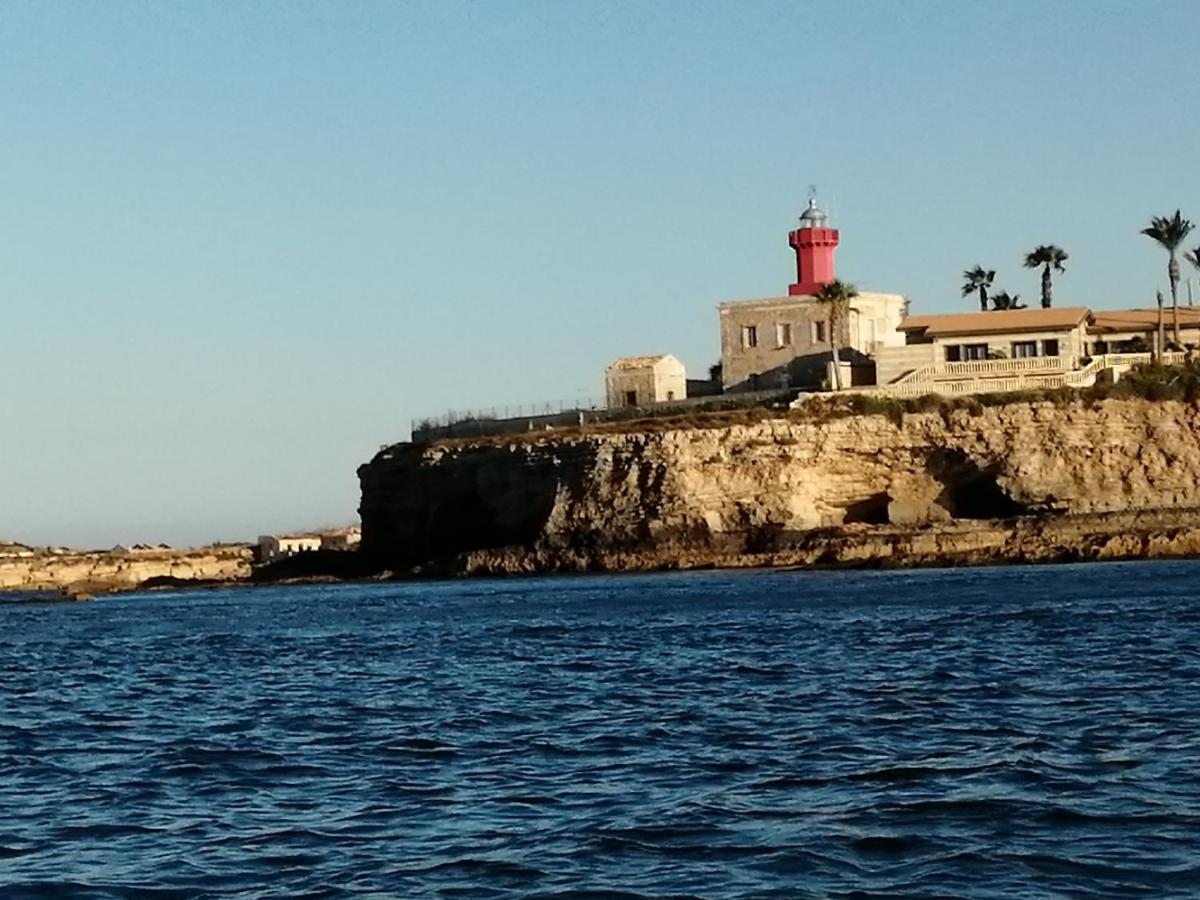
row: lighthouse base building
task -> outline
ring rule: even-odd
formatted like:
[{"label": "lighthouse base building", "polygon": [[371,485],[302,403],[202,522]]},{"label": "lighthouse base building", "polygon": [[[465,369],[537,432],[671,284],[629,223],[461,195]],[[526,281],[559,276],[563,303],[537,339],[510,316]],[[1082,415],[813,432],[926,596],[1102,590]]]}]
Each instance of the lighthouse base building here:
[{"label": "lighthouse base building", "polygon": [[722,377],[725,391],[765,390],[788,387],[819,387],[828,382],[835,336],[846,384],[876,384],[874,356],[881,348],[903,346],[906,338],[898,329],[908,310],[908,301],[901,295],[860,291],[834,336],[828,306],[815,298],[822,286],[835,280],[834,254],[839,242],[839,230],[828,227],[825,215],[810,198],[808,210],[799,218],[801,227],[789,233],[789,244],[796,253],[797,279],[786,296],[721,303],[719,309],[721,339]]},{"label": "lighthouse base building", "polygon": [[[810,295],[791,296],[727,302],[719,306],[722,355],[722,378],[726,391],[764,390],[785,387],[819,387],[828,382],[832,355],[832,333],[828,307]],[[908,302],[902,295],[862,292],[851,302],[851,311],[840,324],[838,344],[845,385],[867,385],[876,383],[874,356],[883,347],[905,346],[905,335],[897,330],[906,314]]]}]

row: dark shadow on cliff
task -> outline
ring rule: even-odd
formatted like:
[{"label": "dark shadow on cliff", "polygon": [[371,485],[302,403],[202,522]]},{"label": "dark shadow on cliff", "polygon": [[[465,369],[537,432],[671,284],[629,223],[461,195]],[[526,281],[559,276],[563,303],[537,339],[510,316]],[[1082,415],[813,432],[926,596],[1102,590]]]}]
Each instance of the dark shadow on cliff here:
[{"label": "dark shadow on cliff", "polygon": [[880,492],[850,504],[846,507],[844,520],[845,524],[859,524],[884,525],[889,523],[889,504],[892,498],[887,492]]},{"label": "dark shadow on cliff", "polygon": [[248,580],[254,583],[268,583],[297,580],[353,580],[377,577],[385,571],[378,561],[358,551],[332,550],[320,550],[301,553],[255,567]]},{"label": "dark shadow on cliff", "polygon": [[364,536],[363,552],[369,568],[401,571],[417,566],[449,560],[467,552],[517,546],[531,547],[542,533],[561,490],[578,496],[586,473],[595,465],[595,447],[589,443],[569,444],[551,443],[537,445],[466,447],[452,452],[458,456],[453,465],[429,465],[418,448],[398,448],[393,457],[380,456],[359,470],[363,488],[362,516]]},{"label": "dark shadow on cliff", "polygon": [[1005,519],[1029,514],[1031,510],[1011,497],[997,482],[997,466],[981,467],[964,452],[956,449],[937,449],[930,453],[927,462],[927,469],[944,487],[937,501],[954,519]]}]

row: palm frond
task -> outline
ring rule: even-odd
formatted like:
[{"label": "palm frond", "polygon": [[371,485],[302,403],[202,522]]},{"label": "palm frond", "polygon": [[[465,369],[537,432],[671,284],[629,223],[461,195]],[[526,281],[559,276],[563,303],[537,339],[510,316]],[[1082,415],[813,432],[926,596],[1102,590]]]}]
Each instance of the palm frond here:
[{"label": "palm frond", "polygon": [[1149,227],[1141,230],[1141,234],[1148,236],[1157,242],[1167,250],[1173,252],[1195,227],[1192,222],[1182,217],[1181,210],[1177,209],[1171,217],[1161,216],[1152,217]]}]

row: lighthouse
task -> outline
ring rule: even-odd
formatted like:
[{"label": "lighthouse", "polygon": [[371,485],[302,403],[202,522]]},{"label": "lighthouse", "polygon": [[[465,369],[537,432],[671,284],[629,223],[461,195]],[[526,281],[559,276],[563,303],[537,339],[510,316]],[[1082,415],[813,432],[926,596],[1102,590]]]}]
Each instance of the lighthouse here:
[{"label": "lighthouse", "polygon": [[797,281],[789,286],[788,293],[792,296],[817,294],[822,286],[834,280],[834,254],[839,242],[839,233],[837,229],[827,227],[827,215],[817,207],[815,198],[810,197],[808,208],[800,217],[800,228],[789,232],[789,245],[796,251]]}]

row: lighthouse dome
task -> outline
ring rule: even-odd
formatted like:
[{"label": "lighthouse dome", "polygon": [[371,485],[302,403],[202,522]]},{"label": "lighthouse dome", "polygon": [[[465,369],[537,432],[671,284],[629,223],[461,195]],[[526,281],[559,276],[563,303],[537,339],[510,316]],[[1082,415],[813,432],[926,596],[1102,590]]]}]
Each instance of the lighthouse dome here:
[{"label": "lighthouse dome", "polygon": [[801,226],[805,228],[822,228],[826,227],[827,217],[825,213],[817,207],[815,199],[810,198],[808,207],[800,217]]}]

